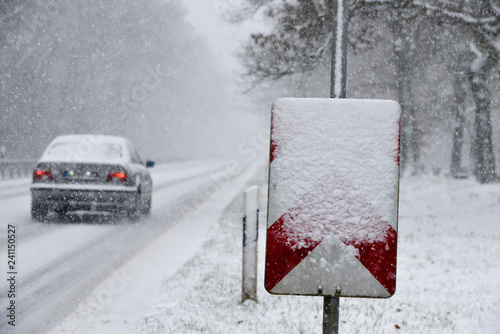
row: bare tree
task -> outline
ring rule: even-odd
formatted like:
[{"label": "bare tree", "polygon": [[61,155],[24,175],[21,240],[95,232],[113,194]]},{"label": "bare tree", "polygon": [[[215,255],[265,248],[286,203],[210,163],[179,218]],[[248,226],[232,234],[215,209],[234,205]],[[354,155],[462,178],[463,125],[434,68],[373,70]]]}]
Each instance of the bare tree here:
[{"label": "bare tree", "polygon": [[500,53],[500,49],[497,42],[500,37],[500,2],[493,0],[480,0],[476,1],[452,3],[445,1],[437,4],[418,4],[423,8],[435,14],[442,16],[470,33],[474,37],[469,46],[475,58],[468,66],[468,76],[472,95],[476,105],[474,122],[475,136],[473,144],[473,153],[475,164],[474,173],[479,182],[486,183],[499,181],[496,174],[495,158],[492,141],[491,110],[491,93],[488,88],[487,79],[490,70],[497,69]]},{"label": "bare tree", "polygon": [[[474,161],[477,180],[483,183],[496,181],[496,177],[491,125],[491,95],[486,84],[486,79],[493,68],[497,68],[499,19],[500,5],[496,0],[485,0],[452,2],[448,1],[384,0],[378,1],[352,0],[350,9],[351,19],[359,17],[384,22],[392,36],[398,95],[399,101],[403,108],[402,125],[402,166],[417,171],[419,156],[419,127],[412,89],[415,66],[414,58],[417,53],[428,52],[424,49],[418,49],[416,33],[420,26],[431,24],[435,25],[438,35],[440,26],[443,39],[449,38],[446,33],[447,29],[454,26],[468,32],[463,38],[470,38],[475,59],[467,65],[469,86],[463,83],[463,71],[456,74],[455,94],[465,95],[459,90],[469,88],[476,104],[475,137],[474,144],[477,148],[477,157]],[[254,84],[267,80],[276,80],[286,76],[312,71],[324,63],[329,54],[332,41],[332,36],[330,31],[332,18],[332,2],[323,0],[290,1],[255,1],[247,0],[246,2],[256,13],[259,9],[276,24],[271,32],[254,34],[240,56],[247,70],[246,75],[253,79]],[[456,114],[457,127],[453,132],[452,174],[456,173],[463,142],[463,113],[465,101],[459,98],[455,102],[459,104]],[[354,35],[354,44],[365,42],[370,39],[370,34],[356,26],[349,31]],[[456,58],[451,58],[453,62],[461,61]],[[458,51],[449,57],[457,57]]]},{"label": "bare tree", "polygon": [[214,116],[225,104],[223,80],[216,80],[218,73],[207,47],[194,33],[193,28],[184,20],[185,12],[180,1],[129,1],[125,3],[116,0],[58,1],[23,0],[4,7],[0,4],[0,144],[6,144],[10,152],[20,157],[37,157],[46,144],[56,135],[67,133],[106,133],[128,136],[151,154],[186,154],[194,151],[193,145],[188,146],[188,141],[208,142],[203,137],[212,127],[206,124],[215,124]]},{"label": "bare tree", "polygon": [[[297,2],[277,1],[248,1],[247,6],[260,7],[266,7],[265,15],[276,22],[274,30],[270,33],[254,33],[241,56],[242,61],[247,71],[246,75],[251,78],[257,83],[267,79],[274,80],[287,76],[310,71],[325,63],[330,56],[330,51],[333,38],[331,29],[332,21],[332,1],[318,0],[309,0]],[[396,64],[398,97],[403,110],[402,129],[402,168],[411,167],[415,172],[418,158],[418,149],[417,127],[412,92],[412,77],[411,54],[414,28],[417,23],[422,11],[417,7],[413,6],[410,1],[366,1],[360,0],[351,2],[351,18],[358,17],[368,20],[375,19],[386,23],[393,35],[393,41],[394,59]],[[370,38],[364,29],[354,32],[355,38],[350,39],[353,45],[360,43],[371,43]],[[235,20],[243,16],[233,13]]]}]

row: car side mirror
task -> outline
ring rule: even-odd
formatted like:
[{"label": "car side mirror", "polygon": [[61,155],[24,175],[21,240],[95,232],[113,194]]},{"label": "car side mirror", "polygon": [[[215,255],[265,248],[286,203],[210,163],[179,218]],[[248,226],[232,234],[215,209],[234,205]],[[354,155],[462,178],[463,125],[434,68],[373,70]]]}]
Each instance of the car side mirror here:
[{"label": "car side mirror", "polygon": [[145,162],[147,163],[145,164],[146,168],[150,168],[154,167],[155,163],[156,162],[152,161],[149,160]]}]

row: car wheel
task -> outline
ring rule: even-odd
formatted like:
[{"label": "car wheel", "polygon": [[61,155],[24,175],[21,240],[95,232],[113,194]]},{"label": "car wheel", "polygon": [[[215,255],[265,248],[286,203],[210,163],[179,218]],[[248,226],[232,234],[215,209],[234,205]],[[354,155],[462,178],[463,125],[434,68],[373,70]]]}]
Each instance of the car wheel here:
[{"label": "car wheel", "polygon": [[134,195],[133,202],[132,200],[133,204],[126,210],[127,215],[133,217],[133,216],[137,216],[137,215],[142,212],[140,211],[141,205],[141,195],[140,188]]},{"label": "car wheel", "polygon": [[151,196],[149,196],[144,206],[141,210],[141,214],[146,215],[150,214],[151,208]]},{"label": "car wheel", "polygon": [[47,220],[48,208],[47,206],[39,203],[32,203],[31,208],[31,215],[33,220],[41,222],[45,222]]}]

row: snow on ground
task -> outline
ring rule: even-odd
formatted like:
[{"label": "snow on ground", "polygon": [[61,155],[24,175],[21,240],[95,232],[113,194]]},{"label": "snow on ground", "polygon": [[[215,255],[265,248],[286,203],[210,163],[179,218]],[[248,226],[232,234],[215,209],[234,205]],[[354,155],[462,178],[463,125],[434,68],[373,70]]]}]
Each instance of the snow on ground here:
[{"label": "snow on ground", "polygon": [[[480,185],[472,180],[455,180],[437,177],[406,178],[401,181],[397,290],[395,296],[389,299],[341,299],[340,333],[500,333],[500,319],[497,314],[500,306],[500,185]],[[162,291],[157,301],[136,326],[136,332],[142,333],[320,333],[322,326],[322,297],[275,296],[267,294],[263,288],[265,233],[265,195],[264,176],[257,182],[261,187],[261,218],[260,222],[258,304],[248,300],[241,305],[241,229],[242,195],[238,196],[226,210],[216,227],[211,230],[203,247],[174,275],[163,279]]]},{"label": "snow on ground", "polygon": [[[263,288],[265,238],[266,196],[265,169],[250,182],[238,182],[197,210],[191,220],[175,225],[167,234],[100,283],[79,308],[54,329],[53,333],[198,333],[320,333],[322,325],[322,297],[270,296]],[[399,240],[396,295],[389,299],[341,299],[340,320],[340,333],[500,333],[500,320],[497,313],[500,307],[500,185],[480,185],[472,180],[455,180],[442,177],[412,177],[402,179],[400,190]],[[241,304],[242,210],[242,192],[245,187],[254,184],[261,186],[258,303],[247,301]],[[2,181],[2,204],[11,205],[8,192],[17,192],[18,183],[28,186],[26,180]],[[185,166],[182,174],[198,175],[204,169],[195,164]],[[11,220],[28,211],[26,194],[25,210],[2,213]],[[156,185],[167,184],[173,176],[160,173]],[[86,226],[56,226],[63,235],[70,228],[76,232]],[[153,206],[160,206],[170,188],[165,188]],[[163,258],[165,252],[177,254],[173,262],[171,256]],[[185,235],[192,235],[193,239],[186,239]],[[134,314],[124,319],[123,314]]]},{"label": "snow on ground", "polygon": [[199,202],[199,207],[195,208],[178,223],[169,228],[166,232],[124,265],[112,272],[107,279],[100,283],[78,307],[75,312],[71,314],[58,325],[49,332],[54,334],[85,333],[132,333],[135,325],[141,318],[146,310],[157,297],[163,279],[174,275],[180,267],[199,251],[199,247],[206,239],[206,235],[212,226],[217,223],[225,208],[231,203],[233,199],[245,186],[250,178],[256,173],[258,167],[254,165],[244,171],[230,182],[221,186],[214,192],[212,197],[206,199],[206,203]]}]

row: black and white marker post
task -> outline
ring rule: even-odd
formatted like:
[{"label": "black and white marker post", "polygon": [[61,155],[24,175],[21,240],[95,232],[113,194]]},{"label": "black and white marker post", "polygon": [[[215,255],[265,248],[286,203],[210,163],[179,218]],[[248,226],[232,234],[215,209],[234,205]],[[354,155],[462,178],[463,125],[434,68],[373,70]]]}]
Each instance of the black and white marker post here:
[{"label": "black and white marker post", "polygon": [[[349,0],[333,0],[333,19],[332,42],[331,80],[330,93],[330,98],[346,98],[347,57],[347,42],[348,30],[349,8]],[[339,334],[339,310],[340,298],[337,294],[336,296],[324,296],[323,323],[323,334]],[[339,294],[341,292],[337,290]]]},{"label": "black and white marker post", "polygon": [[243,249],[242,282],[242,302],[249,299],[257,303],[257,263],[258,257],[257,253],[258,241],[258,208],[259,198],[258,200],[259,189],[256,185],[245,190],[244,195],[244,206],[243,229]]}]

